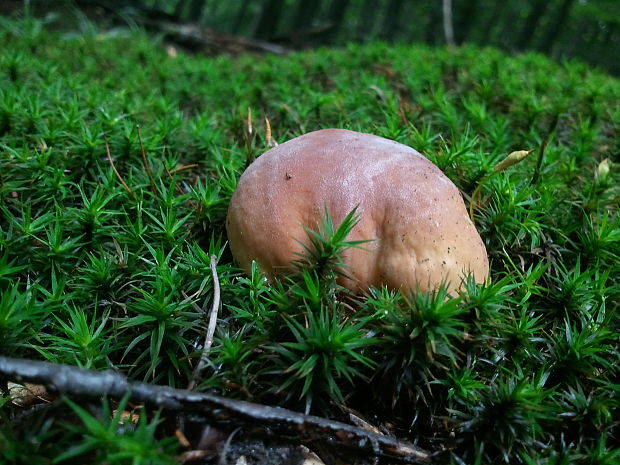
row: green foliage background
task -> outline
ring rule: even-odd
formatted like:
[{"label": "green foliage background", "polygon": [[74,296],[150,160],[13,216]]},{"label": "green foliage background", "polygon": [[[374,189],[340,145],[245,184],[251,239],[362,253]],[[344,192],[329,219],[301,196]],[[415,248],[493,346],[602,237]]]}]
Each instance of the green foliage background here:
[{"label": "green foliage background", "polygon": [[[99,369],[116,367],[135,379],[185,387],[205,332],[204,310],[211,304],[210,254],[218,255],[223,307],[211,364],[202,386],[230,395],[338,417],[343,403],[393,425],[395,432],[437,453],[439,462],[618,463],[620,253],[619,170],[620,82],[577,62],[555,64],[535,53],[509,58],[496,50],[470,47],[447,49],[374,43],[286,55],[201,58],[170,54],[140,31],[117,30],[76,35],[49,33],[41,22],[1,20],[0,42],[0,352],[4,355],[48,360]],[[266,150],[262,118],[268,116],[277,142],[320,128],[339,127],[374,133],[413,146],[438,165],[468,197],[480,183],[481,198],[474,217],[492,260],[489,284],[467,282],[463,294],[447,300],[443,293],[403,296],[385,289],[371,290],[367,296],[350,296],[335,284],[336,254],[348,245],[342,236],[354,221],[324,231],[324,248],[333,252],[314,267],[311,252],[303,272],[269,286],[257,272],[246,278],[234,267],[226,245],[224,225],[227,204],[248,159]],[[71,407],[86,428],[64,425],[49,411],[23,423],[14,423],[16,411],[6,400],[0,411],[0,457],[9,463],[49,463],[53,460],[129,463],[130,448],[170,453],[170,445],[146,419],[122,445],[110,439],[110,422],[100,424],[77,406]],[[537,149],[533,156],[505,172],[493,173],[492,167],[512,150]],[[140,126],[153,184],[143,165],[136,124]],[[243,124],[250,106],[256,135],[248,141]],[[106,155],[105,139],[118,170],[130,190],[120,184]],[[312,237],[320,249],[321,233]]]},{"label": "green foliage background", "polygon": [[[222,2],[203,0],[106,0],[111,9],[128,14],[166,15],[171,19],[182,22],[197,22],[219,31],[266,39],[299,47],[382,40],[404,43],[446,44],[443,20],[442,2],[434,0],[246,0],[238,2]],[[506,2],[491,0],[450,0],[455,43],[498,47],[509,52],[532,50],[557,58],[578,58],[616,73],[620,72],[616,51],[620,46],[620,4],[615,0],[513,0]],[[88,5],[88,0],[80,0],[81,4]]]}]

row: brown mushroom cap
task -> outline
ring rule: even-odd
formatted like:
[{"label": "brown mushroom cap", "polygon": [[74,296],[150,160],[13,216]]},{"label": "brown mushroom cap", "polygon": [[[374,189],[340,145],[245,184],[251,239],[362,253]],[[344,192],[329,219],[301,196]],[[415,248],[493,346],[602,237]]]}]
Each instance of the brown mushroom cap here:
[{"label": "brown mushroom cap", "polygon": [[340,283],[355,291],[365,291],[370,287],[383,285],[403,291],[416,290],[427,291],[437,288],[443,279],[449,282],[448,290],[452,293],[460,289],[463,275],[471,271],[477,282],[484,282],[488,272],[488,260],[485,247],[468,214],[458,189],[438,168],[418,152],[404,145],[378,136],[339,129],[324,129],[292,139],[266,152],[250,165],[240,178],[228,210],[227,225],[228,240],[235,260],[248,274],[254,259],[268,278],[291,271],[291,262],[298,260],[303,248],[300,242],[307,242],[306,227],[316,230],[327,208],[336,228],[346,215],[357,206],[361,218],[347,240],[372,240],[358,248],[347,249],[343,254],[349,278],[341,278]]}]

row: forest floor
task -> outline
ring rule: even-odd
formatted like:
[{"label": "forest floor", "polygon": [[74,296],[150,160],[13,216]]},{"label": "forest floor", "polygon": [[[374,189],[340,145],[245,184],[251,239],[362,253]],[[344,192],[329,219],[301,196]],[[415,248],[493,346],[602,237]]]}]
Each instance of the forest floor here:
[{"label": "forest floor", "polygon": [[[52,32],[40,20],[0,20],[0,355],[100,370],[112,369],[134,381],[185,389],[200,357],[215,289],[210,257],[216,256],[221,306],[209,362],[195,391],[304,412],[348,423],[357,416],[386,437],[397,437],[432,453],[434,463],[618,463],[620,405],[620,81],[577,62],[554,63],[536,53],[509,57],[496,50],[467,47],[445,49],[376,43],[277,55],[190,56],[140,31],[125,29]],[[486,284],[466,279],[460,293],[407,294],[381,288],[357,296],[336,284],[335,265],[346,244],[327,232],[321,239],[331,248],[320,264],[311,260],[289,277],[268,284],[257,269],[247,277],[233,263],[224,227],[228,205],[242,171],[274,143],[267,136],[266,121],[277,144],[317,129],[335,127],[375,134],[417,149],[440,168],[459,187],[489,254],[490,270]],[[227,440],[236,428],[209,430],[210,418],[124,404],[120,399],[90,402],[69,393],[29,407],[18,406],[3,384],[0,400],[0,463],[178,463],[190,450],[216,448],[202,463],[236,463],[235,450],[250,463],[278,463],[269,453],[287,455],[286,449],[260,446],[254,428],[240,428],[232,449]],[[496,167],[511,151],[532,150],[522,162],[501,170]],[[313,448],[328,465],[343,459],[341,448]],[[292,447],[313,441],[287,438]],[[358,453],[358,464],[373,459]]]}]

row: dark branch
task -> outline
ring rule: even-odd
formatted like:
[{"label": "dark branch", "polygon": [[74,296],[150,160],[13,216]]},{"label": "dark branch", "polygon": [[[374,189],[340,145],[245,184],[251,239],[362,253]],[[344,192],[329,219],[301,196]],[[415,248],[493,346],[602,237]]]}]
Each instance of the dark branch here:
[{"label": "dark branch", "polygon": [[285,47],[262,40],[220,33],[208,28],[195,24],[179,24],[171,21],[142,19],[142,22],[145,26],[164,34],[166,38],[174,43],[179,45],[194,52],[199,51],[208,54],[220,54],[224,53],[235,54],[248,52],[267,53],[281,55],[287,54],[290,51]]},{"label": "dark branch", "polygon": [[230,428],[239,427],[261,430],[267,434],[291,438],[307,443],[317,441],[334,446],[344,447],[371,455],[388,457],[404,463],[419,464],[428,462],[431,456],[428,452],[402,441],[346,424],[311,415],[306,415],[279,407],[271,407],[205,393],[201,393],[138,382],[131,382],[123,375],[112,370],[100,371],[88,370],[77,367],[44,362],[0,357],[0,377],[8,380],[44,384],[50,389],[59,393],[84,397],[97,398],[103,395],[121,399],[128,391],[132,401],[170,410],[186,412],[201,415],[217,425]]}]

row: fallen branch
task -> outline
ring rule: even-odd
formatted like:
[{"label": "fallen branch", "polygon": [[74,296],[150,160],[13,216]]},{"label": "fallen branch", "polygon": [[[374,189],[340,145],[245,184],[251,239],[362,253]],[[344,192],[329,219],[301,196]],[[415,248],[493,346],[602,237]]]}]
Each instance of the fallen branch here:
[{"label": "fallen branch", "polygon": [[165,35],[166,39],[193,51],[200,51],[204,53],[218,55],[222,53],[235,54],[251,52],[285,55],[290,51],[285,47],[261,40],[232,35],[224,34],[196,24],[181,24],[170,21],[144,18],[140,21],[148,28],[153,28]]},{"label": "fallen branch", "polygon": [[98,399],[102,395],[119,398],[130,392],[130,400],[159,408],[190,413],[202,416],[215,425],[232,429],[241,427],[247,430],[257,430],[266,435],[295,439],[307,444],[316,442],[337,447],[343,447],[361,454],[386,457],[403,463],[418,464],[427,463],[430,459],[430,453],[409,443],[343,423],[278,407],[272,407],[223,397],[211,394],[195,392],[139,382],[130,382],[124,375],[111,370],[97,371],[66,365],[4,357],[0,357],[0,377],[8,380],[44,384],[51,390],[64,394]]}]

